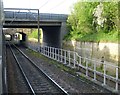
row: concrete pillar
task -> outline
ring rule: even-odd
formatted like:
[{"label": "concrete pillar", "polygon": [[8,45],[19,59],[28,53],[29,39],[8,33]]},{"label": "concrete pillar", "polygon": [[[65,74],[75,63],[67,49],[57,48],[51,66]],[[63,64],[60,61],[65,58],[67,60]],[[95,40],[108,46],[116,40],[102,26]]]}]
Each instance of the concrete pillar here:
[{"label": "concrete pillar", "polygon": [[61,33],[60,31],[61,35],[60,33],[60,38],[61,48],[62,46],[62,41],[64,37],[68,32],[66,22],[62,22],[61,27]]}]

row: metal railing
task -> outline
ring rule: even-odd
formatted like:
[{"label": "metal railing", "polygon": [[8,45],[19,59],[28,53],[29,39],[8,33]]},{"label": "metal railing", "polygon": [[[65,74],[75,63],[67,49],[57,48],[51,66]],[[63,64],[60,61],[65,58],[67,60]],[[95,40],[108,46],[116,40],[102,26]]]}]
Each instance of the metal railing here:
[{"label": "metal railing", "polygon": [[[93,80],[93,82],[100,84],[105,87],[109,89],[110,90],[117,92],[119,92],[120,90],[120,80],[118,76],[118,69],[120,69],[120,67],[110,64],[106,64],[106,62],[101,62],[87,58],[86,58],[79,56],[77,52],[65,50],[63,49],[57,48],[46,46],[41,46],[40,44],[34,43],[30,43],[29,42],[28,47],[31,49],[35,51],[39,52],[45,56],[52,59],[62,63],[74,69],[78,69],[78,73],[79,72],[85,76],[86,77],[92,80]],[[111,75],[111,72],[113,72],[113,75]]]},{"label": "metal railing", "polygon": [[[26,20],[31,21],[37,21],[38,19],[37,20],[38,16],[38,11],[37,13],[38,9],[25,9],[11,8],[4,8],[5,19],[21,20],[28,21]],[[50,21],[48,20],[53,21],[66,21],[68,16],[68,15],[63,14],[59,14],[45,13],[39,13],[40,21]]]}]

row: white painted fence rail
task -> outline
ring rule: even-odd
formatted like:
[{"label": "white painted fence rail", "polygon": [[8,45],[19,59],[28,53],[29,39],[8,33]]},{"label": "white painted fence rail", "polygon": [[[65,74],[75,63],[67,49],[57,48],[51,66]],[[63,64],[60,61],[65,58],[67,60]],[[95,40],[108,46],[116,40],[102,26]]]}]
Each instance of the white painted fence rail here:
[{"label": "white painted fence rail", "polygon": [[[120,90],[120,80],[118,76],[118,69],[120,69],[120,67],[110,64],[106,64],[105,62],[98,62],[98,61],[86,58],[84,58],[78,55],[79,54],[73,51],[70,51],[58,48],[51,47],[47,46],[41,46],[40,44],[36,43],[28,43],[28,47],[33,50],[39,52],[45,56],[52,59],[62,63],[68,66],[73,68],[74,69],[78,69],[78,73],[79,72],[85,76],[86,77],[93,80],[93,82],[99,83],[100,84],[105,87],[106,87],[111,90],[117,92],[119,92]],[[113,75],[109,74],[110,73],[111,73],[112,71]],[[79,70],[83,70],[85,72],[83,72]],[[111,83],[109,83],[110,81]],[[112,83],[112,85],[110,84]]]}]

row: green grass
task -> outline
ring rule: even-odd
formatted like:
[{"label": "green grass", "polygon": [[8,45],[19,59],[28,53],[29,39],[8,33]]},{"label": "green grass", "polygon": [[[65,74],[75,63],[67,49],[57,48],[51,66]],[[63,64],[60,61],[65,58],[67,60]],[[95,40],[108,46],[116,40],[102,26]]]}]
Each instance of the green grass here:
[{"label": "green grass", "polygon": [[87,83],[92,83],[92,82],[84,77],[85,76],[79,75],[76,73],[78,71],[75,69],[73,69],[61,63],[54,60],[48,58],[43,55],[41,55],[41,54],[30,49],[27,49],[29,53],[37,57],[42,59],[48,63],[49,64],[55,65],[56,67],[74,76],[77,78],[79,78],[83,80],[83,81],[87,81]]},{"label": "green grass", "polygon": [[34,56],[42,59],[48,63],[48,64],[52,64],[64,71],[70,73],[70,74],[75,75],[76,74],[76,70],[74,69],[70,69],[72,68],[68,67],[61,63],[54,60],[48,58],[38,53],[33,51],[34,50],[27,49],[30,54],[34,55]]},{"label": "green grass", "polygon": [[[48,58],[42,55],[41,54],[30,49],[27,49],[28,52],[34,56],[42,59],[49,64],[55,65],[56,67],[74,76],[79,79],[79,78],[84,81],[87,81],[85,82],[92,84],[90,83],[94,83],[93,82],[89,80],[82,74],[78,74],[76,69],[73,69],[61,63],[54,60]],[[99,71],[104,72],[100,69],[102,68],[97,68],[97,70],[101,70]],[[107,70],[106,73],[108,73]]]},{"label": "green grass", "polygon": [[39,30],[35,29],[32,31],[33,32],[28,34],[28,38],[34,38],[38,39],[38,31]]}]

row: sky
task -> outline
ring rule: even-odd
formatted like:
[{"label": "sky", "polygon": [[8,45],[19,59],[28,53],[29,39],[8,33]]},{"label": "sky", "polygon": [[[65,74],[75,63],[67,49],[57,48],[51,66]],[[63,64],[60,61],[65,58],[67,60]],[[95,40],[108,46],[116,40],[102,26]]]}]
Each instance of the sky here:
[{"label": "sky", "polygon": [[70,14],[71,7],[72,7],[74,3],[78,1],[79,0],[3,0],[4,6],[4,8],[24,8],[39,9],[40,11],[40,13],[51,13],[66,14]]}]

